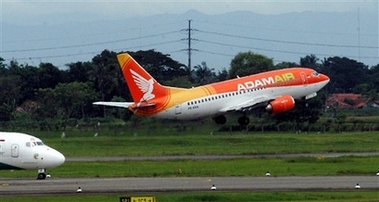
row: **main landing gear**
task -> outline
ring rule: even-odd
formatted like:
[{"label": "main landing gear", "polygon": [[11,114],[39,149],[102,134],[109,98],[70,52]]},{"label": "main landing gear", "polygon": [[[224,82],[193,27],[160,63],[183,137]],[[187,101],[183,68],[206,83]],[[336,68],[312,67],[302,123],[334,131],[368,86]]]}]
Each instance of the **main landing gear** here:
[{"label": "main landing gear", "polygon": [[213,121],[214,120],[216,124],[218,124],[222,125],[226,123],[226,117],[223,115],[218,115],[220,116],[213,117]]},{"label": "main landing gear", "polygon": [[[214,120],[216,124],[220,124],[221,125],[226,123],[226,117],[223,115],[218,115],[220,116],[213,117],[213,121]],[[238,118],[238,122],[240,125],[245,126],[249,124],[249,118],[245,115],[242,116]]]},{"label": "main landing gear", "polygon": [[245,115],[240,117],[239,116],[238,122],[240,125],[245,126],[249,124],[249,118]]}]

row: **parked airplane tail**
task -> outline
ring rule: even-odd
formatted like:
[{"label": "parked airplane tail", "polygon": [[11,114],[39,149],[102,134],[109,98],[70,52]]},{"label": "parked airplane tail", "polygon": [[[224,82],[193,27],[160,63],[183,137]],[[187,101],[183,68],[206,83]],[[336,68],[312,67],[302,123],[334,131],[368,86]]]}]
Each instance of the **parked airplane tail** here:
[{"label": "parked airplane tail", "polygon": [[118,55],[117,56],[124,78],[127,84],[132,96],[134,102],[138,105],[142,103],[147,103],[155,98],[165,97],[169,95],[169,88],[161,85],[147,72],[127,53],[123,53]]}]

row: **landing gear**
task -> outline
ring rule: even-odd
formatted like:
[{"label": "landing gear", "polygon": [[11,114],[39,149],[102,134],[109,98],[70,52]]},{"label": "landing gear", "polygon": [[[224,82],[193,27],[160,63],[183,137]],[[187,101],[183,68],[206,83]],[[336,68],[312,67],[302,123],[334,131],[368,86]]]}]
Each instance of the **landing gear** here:
[{"label": "landing gear", "polygon": [[223,115],[218,115],[220,116],[213,117],[213,121],[214,120],[216,124],[225,124],[226,122],[226,117]]},{"label": "landing gear", "polygon": [[249,124],[249,118],[245,116],[241,116],[243,117],[239,117],[238,122],[240,125],[245,126]]},{"label": "landing gear", "polygon": [[38,171],[37,180],[42,180],[46,179],[46,174],[45,173],[46,169],[39,169]]}]

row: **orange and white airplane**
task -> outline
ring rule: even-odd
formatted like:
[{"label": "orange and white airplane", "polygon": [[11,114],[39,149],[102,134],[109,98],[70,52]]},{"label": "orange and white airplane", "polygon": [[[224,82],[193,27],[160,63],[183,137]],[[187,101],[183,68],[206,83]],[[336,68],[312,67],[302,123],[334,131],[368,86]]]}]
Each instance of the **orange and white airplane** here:
[{"label": "orange and white airplane", "polygon": [[178,120],[195,120],[208,117],[212,117],[217,124],[222,124],[226,123],[225,113],[237,111],[243,112],[243,116],[237,120],[242,125],[247,125],[249,120],[245,113],[250,110],[257,108],[263,108],[268,112],[274,114],[284,112],[292,109],[295,105],[295,99],[308,99],[316,96],[318,91],[322,88],[329,82],[329,78],[325,75],[319,73],[312,69],[299,67],[275,70],[238,78],[187,89],[174,87],[164,86],[160,84],[147,72],[127,53],[122,53],[117,56],[122,72],[132,96],[134,102],[108,102],[100,101],[92,104],[127,108],[137,115]]}]

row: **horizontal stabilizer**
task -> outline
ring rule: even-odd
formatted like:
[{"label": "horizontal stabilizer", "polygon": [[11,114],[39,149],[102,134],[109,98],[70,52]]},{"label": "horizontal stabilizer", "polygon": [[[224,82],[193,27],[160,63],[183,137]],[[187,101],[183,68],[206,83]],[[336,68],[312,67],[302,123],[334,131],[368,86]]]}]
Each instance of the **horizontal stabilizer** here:
[{"label": "horizontal stabilizer", "polygon": [[95,102],[92,104],[97,105],[102,105],[107,106],[120,107],[127,108],[131,105],[136,104],[133,102],[105,102],[99,101],[101,102]]},{"label": "horizontal stabilizer", "polygon": [[99,101],[101,102],[95,102],[92,104],[97,105],[102,105],[106,106],[119,107],[128,108],[130,107],[134,109],[148,107],[154,106],[157,104],[153,103],[148,103],[144,102],[140,103],[128,102],[105,102]]}]

